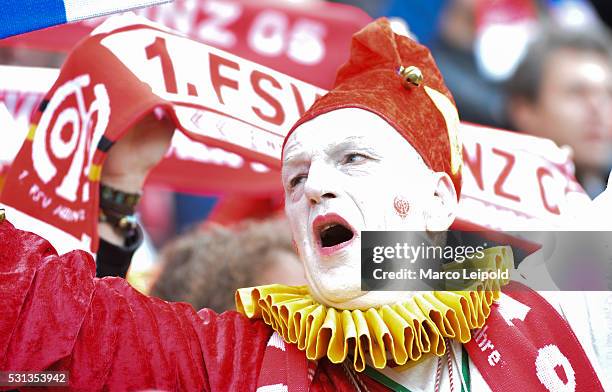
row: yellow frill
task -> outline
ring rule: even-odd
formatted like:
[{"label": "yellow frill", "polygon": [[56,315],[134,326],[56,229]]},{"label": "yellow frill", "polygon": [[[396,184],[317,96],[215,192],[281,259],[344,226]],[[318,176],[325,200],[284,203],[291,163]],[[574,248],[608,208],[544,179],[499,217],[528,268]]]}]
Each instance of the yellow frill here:
[{"label": "yellow frill", "polygon": [[[500,288],[506,281],[490,280],[476,284],[471,291],[441,291],[416,293],[409,301],[363,310],[339,310],[315,302],[309,293],[307,286],[270,285],[240,289],[236,293],[237,310],[250,318],[260,318],[282,336],[286,342],[297,344],[298,348],[306,353],[308,359],[317,360],[325,356],[333,363],[341,363],[351,354],[355,370],[364,371],[367,358],[375,368],[381,369],[388,365],[388,360],[399,366],[418,361],[426,354],[444,355],[446,348],[444,338],[453,338],[464,344],[471,339],[471,329],[482,327],[490,313],[492,303],[499,298]],[[479,267],[489,270],[513,266],[513,257],[510,247],[497,247],[485,249],[485,258],[479,261]]]}]

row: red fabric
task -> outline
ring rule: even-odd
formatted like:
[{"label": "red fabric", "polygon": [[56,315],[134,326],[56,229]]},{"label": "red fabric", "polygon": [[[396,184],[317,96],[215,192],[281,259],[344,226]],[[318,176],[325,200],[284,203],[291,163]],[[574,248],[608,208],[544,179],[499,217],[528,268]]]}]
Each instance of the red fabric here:
[{"label": "red fabric", "polygon": [[[235,311],[218,315],[207,308],[197,312],[186,303],[171,303],[143,295],[132,288],[125,280],[118,278],[95,278],[95,265],[91,255],[81,250],[59,256],[48,242],[35,234],[15,229],[7,220],[0,224],[0,309],[4,310],[0,323],[0,371],[33,371],[52,370],[69,372],[70,390],[115,391],[151,389],[190,391],[244,391],[255,390],[272,330],[260,320],[250,320]],[[340,365],[334,365],[323,359],[316,371],[311,387],[312,391],[352,391],[353,387]],[[387,389],[360,374],[369,389],[375,391]],[[294,380],[299,374],[289,365],[290,379]],[[305,359],[300,373],[308,372]]]},{"label": "red fabric", "polygon": [[[161,7],[146,7],[133,11],[137,14],[197,40],[321,87],[328,87],[332,84],[335,72],[348,55],[348,44],[351,35],[370,21],[371,17],[358,7],[325,1],[310,2],[306,4],[274,0],[237,0],[219,3],[214,0],[176,0]],[[24,47],[46,51],[68,52],[94,29],[105,21],[108,17],[99,17],[94,19],[57,26],[0,40],[0,47]],[[275,50],[276,44],[269,45],[270,40],[282,45]]]},{"label": "red fabric", "polygon": [[[140,294],[121,278],[95,278],[95,265],[91,255],[81,250],[59,256],[48,242],[35,234],[15,229],[7,220],[0,224],[0,308],[3,312],[0,322],[0,371],[31,371],[54,370],[70,371],[70,389],[94,391],[101,390],[114,391],[152,389],[169,390],[240,391],[255,390],[272,330],[260,320],[250,320],[235,311],[219,315],[207,309],[197,312],[186,303],[170,303]],[[516,289],[514,282],[506,290],[518,304],[493,309],[487,324],[492,328],[475,332],[474,340],[466,345],[471,358],[490,385],[507,391],[522,385],[521,390],[533,390],[542,374],[535,364],[542,350],[551,347],[560,352],[572,369],[560,380],[575,379],[578,392],[603,390],[577,339],[552,307],[527,288]],[[321,359],[311,387],[312,391],[351,391],[353,387],[342,366]],[[292,366],[295,356],[285,361],[287,379],[296,380],[298,370],[306,374],[307,366]],[[372,392],[386,388],[361,373],[359,378]],[[554,370],[560,366],[554,358],[539,362]],[[491,362],[493,349],[497,351],[500,361]],[[282,361],[267,367],[282,367]]]},{"label": "red fabric", "polygon": [[[355,390],[354,385],[348,376],[342,364],[332,364],[326,357],[316,362],[308,361],[303,352],[299,351],[296,345],[284,343],[276,332],[268,342],[258,382],[258,388],[268,388],[281,391],[284,386],[288,391],[335,392],[351,392]],[[352,373],[357,375],[359,381],[367,387],[369,391],[376,392],[390,391],[387,387],[370,378],[362,373]]]},{"label": "red fabric", "polygon": [[[333,89],[324,96],[316,101],[294,126],[285,139],[301,124],[327,112],[338,109],[352,107],[368,110],[380,116],[396,129],[416,150],[432,170],[449,173],[459,195],[461,187],[461,173],[459,169],[454,175],[451,169],[451,146],[445,120],[443,116],[425,91],[424,86],[428,86],[444,94],[454,102],[428,49],[409,38],[397,35],[393,32],[389,23],[385,18],[380,18],[354,35],[352,40],[350,59],[338,72]],[[398,73],[399,66],[417,66],[422,72],[424,79],[422,85],[405,88]]]},{"label": "red fabric", "polygon": [[18,371],[65,370],[70,372],[70,389],[94,391],[103,389],[117,391],[153,388],[163,390],[247,391],[255,388],[266,345],[272,331],[261,321],[250,320],[236,312],[227,312],[219,315],[207,309],[196,312],[189,304],[170,303],[140,294],[120,278],[95,279],[95,265],[91,256],[81,250],[59,256],[47,241],[34,234],[18,230],[6,221],[0,224],[0,308],[3,312],[0,322],[0,371]]},{"label": "red fabric", "polygon": [[[284,133],[320,90],[295,79],[205,45],[145,24],[127,24],[141,21],[127,18],[123,27],[84,39],[68,56],[57,79],[32,120],[35,130],[32,137],[25,141],[11,166],[1,198],[2,202],[38,220],[52,225],[81,242],[80,247],[96,252],[98,245],[97,218],[98,193],[101,168],[113,143],[121,139],[134,124],[156,109],[163,109],[183,134],[178,140],[183,150],[172,149],[156,180],[177,185],[175,178],[189,179],[176,188],[186,191],[207,188],[211,191],[238,193],[247,193],[253,196],[269,195],[282,189],[276,168]],[[277,104],[277,116],[270,118],[263,115],[270,102]],[[271,80],[284,87],[269,93],[261,87]],[[241,72],[231,77],[225,76],[227,67]],[[72,138],[54,144],[55,132],[61,133],[60,138]],[[193,67],[195,57],[202,59],[199,67]],[[286,99],[284,94],[291,94],[292,100]],[[219,131],[227,128],[228,134]]]},{"label": "red fabric", "polygon": [[267,389],[271,388],[278,389],[283,387],[293,392],[305,392],[309,390],[313,379],[310,375],[316,370],[317,364],[308,360],[302,351],[301,352],[295,344],[288,344],[283,341],[281,336],[275,332],[271,337],[267,345],[257,385],[258,390],[259,388]]},{"label": "red fabric", "polygon": [[[311,392],[351,392],[355,391],[355,387],[351,382],[345,372],[341,364],[333,364],[326,359],[324,359],[319,361],[319,365],[314,380]],[[374,380],[362,373],[358,373],[359,380],[366,386],[367,390],[374,392],[388,392],[390,389]]]},{"label": "red fabric", "polygon": [[253,197],[248,195],[238,194],[229,194],[220,199],[207,219],[206,223],[212,222],[224,225],[228,225],[236,223],[246,219],[264,219],[279,214],[283,214],[284,202],[283,197],[285,196],[281,194],[262,197]]}]

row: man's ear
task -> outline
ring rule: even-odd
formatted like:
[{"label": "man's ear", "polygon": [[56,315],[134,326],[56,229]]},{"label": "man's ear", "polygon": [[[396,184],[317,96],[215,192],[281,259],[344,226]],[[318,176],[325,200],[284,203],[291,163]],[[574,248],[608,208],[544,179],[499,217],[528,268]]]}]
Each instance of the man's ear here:
[{"label": "man's ear", "polygon": [[428,211],[426,215],[426,229],[429,231],[443,231],[448,229],[455,219],[458,206],[457,194],[453,183],[449,175],[444,172],[433,173],[434,177],[434,194],[428,207]]}]

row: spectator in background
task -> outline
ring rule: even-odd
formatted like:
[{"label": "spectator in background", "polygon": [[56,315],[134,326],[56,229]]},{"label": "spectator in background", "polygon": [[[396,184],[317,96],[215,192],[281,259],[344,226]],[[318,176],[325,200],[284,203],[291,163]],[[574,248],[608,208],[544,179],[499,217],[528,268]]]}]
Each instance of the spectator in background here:
[{"label": "spectator in background", "polygon": [[59,68],[62,64],[66,56],[65,54],[61,53],[53,52],[22,47],[0,47],[0,65],[12,65],[38,67],[44,67]]},{"label": "spectator in background", "polygon": [[398,17],[404,20],[407,24],[411,33],[416,37],[419,42],[425,45],[430,45],[433,38],[437,35],[438,23],[440,15],[448,0],[411,0],[409,3],[404,0],[389,0],[379,16],[386,16],[390,18]]},{"label": "spectator in background", "polygon": [[593,5],[593,7],[599,15],[600,19],[609,27],[607,28],[612,28],[612,3],[608,0],[592,0],[588,1]]},{"label": "spectator in background", "polygon": [[329,0],[333,2],[347,4],[361,9],[371,16],[376,16],[381,15],[383,10],[387,7],[391,0],[378,0],[374,1],[370,0]]},{"label": "spectator in background", "polygon": [[449,0],[443,10],[440,18],[438,35],[431,44],[431,49],[437,64],[456,102],[460,117],[464,121],[497,127],[505,127],[503,111],[504,103],[502,89],[499,84],[488,80],[479,72],[473,48],[476,37],[476,0]]},{"label": "spectator in background", "polygon": [[584,31],[547,29],[531,46],[512,78],[507,82],[508,101],[507,110],[510,121],[516,130],[551,139],[560,145],[569,145],[573,150],[577,179],[592,198],[605,189],[607,176],[612,166],[612,59],[610,49],[612,43],[607,34],[601,31]]},{"label": "spectator in background", "polygon": [[290,229],[285,219],[270,219],[262,221],[248,221],[232,227],[211,226],[203,230],[196,230],[181,236],[163,248],[160,255],[161,267],[159,277],[152,287],[150,294],[169,301],[181,301],[191,303],[195,309],[210,308],[220,313],[235,308],[234,293],[239,288],[274,283],[293,285],[306,284],[303,267],[293,249]]}]

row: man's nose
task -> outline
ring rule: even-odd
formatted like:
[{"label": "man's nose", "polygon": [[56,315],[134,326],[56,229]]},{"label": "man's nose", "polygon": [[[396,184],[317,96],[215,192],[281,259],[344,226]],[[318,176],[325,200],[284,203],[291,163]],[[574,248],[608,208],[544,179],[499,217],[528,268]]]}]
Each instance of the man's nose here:
[{"label": "man's nose", "polygon": [[319,204],[326,199],[332,199],[337,197],[337,194],[333,185],[334,183],[333,173],[331,173],[329,168],[324,164],[313,164],[310,169],[308,177],[304,186],[305,195],[306,195],[311,205]]}]

